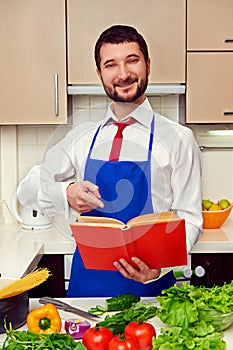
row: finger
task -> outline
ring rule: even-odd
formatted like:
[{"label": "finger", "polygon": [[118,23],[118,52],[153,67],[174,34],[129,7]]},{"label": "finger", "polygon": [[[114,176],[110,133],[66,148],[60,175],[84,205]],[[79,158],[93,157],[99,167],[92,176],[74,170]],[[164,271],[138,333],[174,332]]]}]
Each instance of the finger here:
[{"label": "finger", "polygon": [[161,268],[156,269],[152,269],[140,259],[136,257],[132,257],[132,261],[137,265],[141,273],[142,273],[146,276],[146,280],[154,279],[159,277],[161,273]]},{"label": "finger", "polygon": [[76,210],[80,213],[85,213],[89,212],[93,210],[93,208],[90,208],[92,207],[86,205],[86,206],[77,207],[77,209]]},{"label": "finger", "polygon": [[93,194],[94,193],[86,192],[88,193],[84,193],[83,198],[83,199],[90,207],[94,209],[94,208],[98,207],[98,206],[102,208],[104,207],[104,203]]},{"label": "finger", "polygon": [[116,261],[114,262],[113,263],[113,264],[118,271],[126,278],[131,279],[131,277],[124,267],[122,266],[120,262]]},{"label": "finger", "polygon": [[145,264],[142,260],[136,257],[132,257],[131,259],[134,263],[135,264],[137,265],[139,270],[144,273],[146,273],[150,270],[149,266]]},{"label": "finger", "polygon": [[99,193],[99,188],[98,186],[94,184],[89,181],[84,181],[83,184],[85,193],[86,192],[90,192],[94,194],[97,198],[101,198],[100,191]]},{"label": "finger", "polygon": [[130,279],[134,279],[136,281],[140,281],[141,278],[140,275],[136,269],[125,260],[124,259],[120,259],[119,261],[114,262],[114,265],[123,276]]}]

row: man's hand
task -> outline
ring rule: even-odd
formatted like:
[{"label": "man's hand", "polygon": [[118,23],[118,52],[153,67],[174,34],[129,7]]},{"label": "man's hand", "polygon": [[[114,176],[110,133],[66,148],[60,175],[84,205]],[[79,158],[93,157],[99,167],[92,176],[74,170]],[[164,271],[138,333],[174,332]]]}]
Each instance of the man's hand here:
[{"label": "man's hand", "polygon": [[144,283],[151,280],[155,279],[159,277],[161,272],[161,269],[150,269],[143,261],[136,257],[132,257],[132,262],[138,266],[138,268],[136,268],[127,262],[126,260],[122,259],[113,263],[114,265],[121,274],[126,278],[131,279],[135,281]]},{"label": "man's hand", "polygon": [[98,186],[88,181],[84,181],[82,182],[75,182],[71,184],[67,187],[67,200],[70,206],[74,209],[80,213],[83,213],[88,212],[94,209],[99,206],[99,207],[103,208],[104,206],[103,202],[100,200],[101,196],[100,195]]}]

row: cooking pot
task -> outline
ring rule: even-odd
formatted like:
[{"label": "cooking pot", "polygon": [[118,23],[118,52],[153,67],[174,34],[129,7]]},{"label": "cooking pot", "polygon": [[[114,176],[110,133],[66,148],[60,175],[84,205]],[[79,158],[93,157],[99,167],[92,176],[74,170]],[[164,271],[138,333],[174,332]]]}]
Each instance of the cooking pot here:
[{"label": "cooking pot", "polygon": [[[9,330],[9,324],[12,324],[12,329],[16,329],[24,325],[26,322],[27,315],[29,311],[29,295],[27,291],[18,295],[11,297],[0,299],[0,334],[5,332],[5,324]],[[9,279],[0,278],[0,288],[4,288],[10,282],[14,281]]]},{"label": "cooking pot", "polygon": [[12,197],[11,204],[12,212],[17,221],[21,223],[22,227],[22,228],[31,230],[33,229],[37,230],[46,229],[50,228],[52,225],[50,218],[44,215],[43,215],[38,211],[21,205],[20,208],[20,214],[18,211],[18,206],[19,202],[17,197],[17,193],[15,192]]}]

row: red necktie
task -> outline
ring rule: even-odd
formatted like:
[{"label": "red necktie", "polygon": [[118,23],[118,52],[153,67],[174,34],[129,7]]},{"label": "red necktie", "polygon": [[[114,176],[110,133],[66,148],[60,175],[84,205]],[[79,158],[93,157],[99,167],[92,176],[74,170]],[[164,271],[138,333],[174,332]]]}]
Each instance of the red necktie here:
[{"label": "red necktie", "polygon": [[131,119],[127,122],[122,123],[114,122],[114,124],[118,126],[118,129],[116,134],[113,140],[112,146],[109,158],[110,161],[118,161],[122,143],[123,135],[123,131],[125,127],[136,122],[132,119]]}]

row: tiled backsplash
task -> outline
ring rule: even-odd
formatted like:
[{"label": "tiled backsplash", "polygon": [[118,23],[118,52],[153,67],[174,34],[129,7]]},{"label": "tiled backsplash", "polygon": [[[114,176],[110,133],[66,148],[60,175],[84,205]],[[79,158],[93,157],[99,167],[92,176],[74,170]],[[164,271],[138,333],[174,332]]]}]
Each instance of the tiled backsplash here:
[{"label": "tiled backsplash", "polygon": [[[45,150],[62,138],[72,125],[89,120],[94,121],[100,120],[104,115],[109,100],[105,97],[91,96],[73,96],[72,101],[72,116],[69,121],[68,125],[62,125],[58,127],[48,126],[19,126],[15,128],[16,136],[14,142],[15,142],[16,154],[14,167],[17,171],[16,184],[24,177],[29,169],[35,164],[40,163]],[[229,150],[209,150],[207,151],[202,151],[203,169],[203,197],[207,197],[216,200],[223,197],[226,197],[233,201],[233,151]],[[179,117],[180,109],[184,108],[179,101],[179,96],[175,95],[169,95],[167,96],[155,96],[149,98],[153,109],[165,116],[175,121],[179,122]],[[222,146],[227,145],[233,146],[233,136],[206,136],[206,127],[196,126],[192,128],[199,145],[210,146]],[[9,159],[6,154],[1,160],[1,168],[6,167],[6,163]],[[5,183],[1,183],[2,190],[6,186],[11,186],[8,188],[14,188],[14,184]],[[2,191],[2,200],[6,200],[9,204],[9,198],[3,198],[4,193],[8,193],[6,196],[10,196],[8,192]],[[2,127],[2,138],[1,143],[4,139],[4,127]],[[5,153],[8,151],[5,146]],[[10,130],[14,135],[14,130]]]},{"label": "tiled backsplash", "polygon": [[199,146],[205,146],[207,149],[202,151],[203,175],[202,179],[203,187],[203,197],[209,198],[216,201],[224,197],[232,201],[233,203],[233,150],[231,149],[233,146],[233,135],[225,136],[215,135],[208,135],[208,130],[213,130],[217,128],[224,129],[224,125],[210,125],[208,126],[196,126],[192,128],[193,130]]},{"label": "tiled backsplash", "polygon": [[[71,126],[61,125],[54,128],[50,126],[18,126],[18,158],[19,180],[23,178],[32,165],[39,163],[46,148],[55,143],[71,128]],[[102,119],[105,114],[109,101],[106,97],[98,96],[73,96],[73,111],[71,119],[73,119],[68,123],[74,125],[87,121],[97,121]],[[179,97],[175,95],[170,95],[168,96],[162,96],[150,97],[150,101],[153,109],[175,121],[179,121]]]}]

